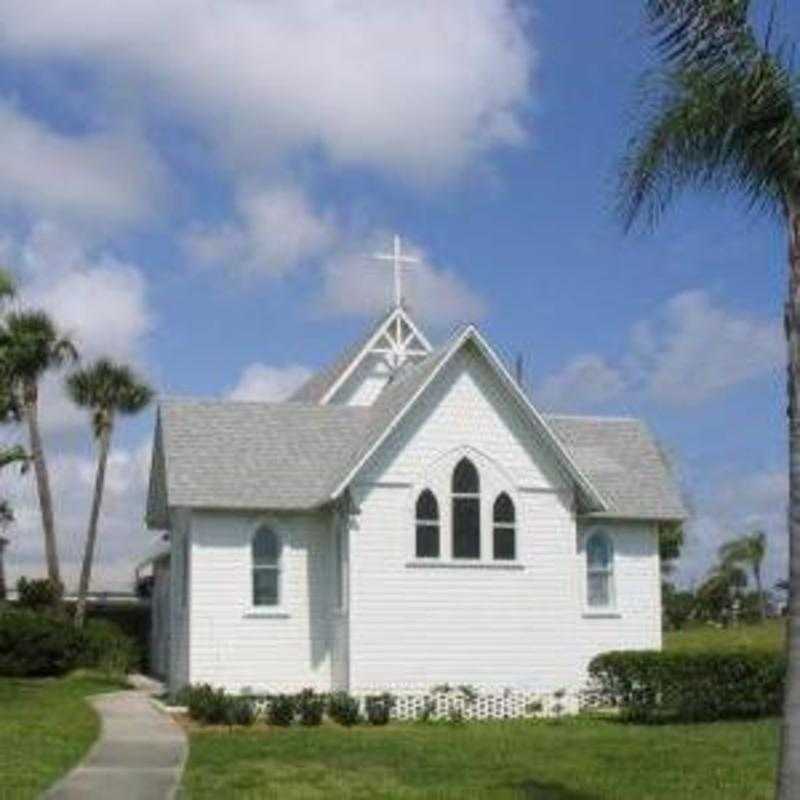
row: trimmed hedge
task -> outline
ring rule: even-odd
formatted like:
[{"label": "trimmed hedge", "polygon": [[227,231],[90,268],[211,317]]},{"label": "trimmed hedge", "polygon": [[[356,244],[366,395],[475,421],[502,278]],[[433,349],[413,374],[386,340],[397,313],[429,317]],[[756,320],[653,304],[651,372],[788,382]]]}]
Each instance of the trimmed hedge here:
[{"label": "trimmed hedge", "polygon": [[784,656],[765,652],[743,651],[690,653],[650,651],[613,651],[595,657],[589,665],[590,685],[587,695],[589,705],[619,708],[623,719],[638,722],[678,721],[691,722],[780,715],[786,665]]}]

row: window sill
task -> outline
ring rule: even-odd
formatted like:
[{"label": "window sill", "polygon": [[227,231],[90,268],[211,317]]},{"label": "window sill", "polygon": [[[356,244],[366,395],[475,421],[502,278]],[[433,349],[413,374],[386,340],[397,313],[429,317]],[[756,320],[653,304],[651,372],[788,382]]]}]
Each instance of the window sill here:
[{"label": "window sill", "polygon": [[525,569],[525,565],[517,562],[503,562],[499,561],[493,562],[474,560],[455,561],[455,560],[446,561],[436,560],[411,560],[404,565],[408,568],[435,569],[471,569],[521,571]]},{"label": "window sill", "polygon": [[606,618],[610,619],[621,618],[622,614],[616,609],[611,608],[609,609],[599,609],[595,610],[589,609],[585,609],[581,615],[585,618]]},{"label": "window sill", "polygon": [[246,610],[243,616],[246,618],[288,618],[292,615],[286,609],[276,606],[271,607],[252,607]]}]

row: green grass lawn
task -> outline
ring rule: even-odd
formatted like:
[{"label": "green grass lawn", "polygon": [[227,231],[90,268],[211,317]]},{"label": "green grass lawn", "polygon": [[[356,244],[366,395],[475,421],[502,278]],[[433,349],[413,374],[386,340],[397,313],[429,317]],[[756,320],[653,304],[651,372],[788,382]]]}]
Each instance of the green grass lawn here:
[{"label": "green grass lawn", "polygon": [[683,726],[633,726],[606,720],[580,718],[561,722],[523,721],[477,723],[454,726],[446,724],[395,723],[385,728],[360,727],[347,730],[328,724],[316,729],[195,730],[191,737],[191,752],[184,783],[189,798],[278,798],[285,800],[324,798],[435,798],[444,800],[470,798],[521,798],[533,800],[689,800],[766,800],[772,797],[778,726],[775,720]]},{"label": "green grass lawn", "polygon": [[80,759],[99,733],[99,720],[84,698],[89,695],[119,689],[122,685],[119,681],[85,673],[78,673],[62,679],[19,680],[0,678],[0,798],[17,800],[35,797]]},{"label": "green grass lawn", "polygon": [[740,625],[728,628],[718,628],[705,624],[696,624],[680,631],[669,632],[664,635],[664,648],[669,650],[690,651],[744,648],[764,650],[774,650],[783,648],[786,626],[785,619],[771,619],[762,624]]}]

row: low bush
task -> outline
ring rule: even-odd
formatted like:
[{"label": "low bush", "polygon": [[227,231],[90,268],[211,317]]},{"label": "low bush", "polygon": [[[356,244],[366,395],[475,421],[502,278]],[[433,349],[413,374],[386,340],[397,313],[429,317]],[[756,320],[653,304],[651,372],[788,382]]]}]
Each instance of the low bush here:
[{"label": "low bush", "polygon": [[270,697],[267,715],[268,724],[284,727],[290,726],[294,720],[297,707],[297,701],[295,695],[279,694]]},{"label": "low bush", "polygon": [[110,674],[126,674],[138,666],[140,662],[140,654],[134,641],[123,633],[117,626],[106,620],[87,620],[81,633],[83,641],[79,662],[79,666],[92,667]]},{"label": "low bush", "polygon": [[341,691],[332,694],[329,699],[328,708],[328,714],[331,719],[344,726],[349,727],[357,724],[361,721],[361,717],[359,703],[357,699],[351,696],[347,692]]},{"label": "low bush", "polygon": [[308,727],[320,725],[324,716],[325,706],[325,698],[309,688],[302,691],[297,695],[296,702],[296,709],[301,724]]},{"label": "low bush", "polygon": [[49,579],[29,579],[23,576],[19,578],[16,585],[17,591],[17,605],[21,608],[36,611],[55,608],[60,604],[64,588],[60,584]]},{"label": "low bush", "polygon": [[232,696],[227,698],[228,703],[227,710],[226,721],[229,725],[250,726],[255,722],[256,716],[256,710],[252,701],[245,697]]},{"label": "low bush", "polygon": [[228,720],[229,699],[223,689],[216,689],[209,684],[201,684],[190,687],[186,694],[186,700],[189,716],[193,719],[204,724],[225,724]]},{"label": "low bush", "polygon": [[388,724],[390,720],[392,710],[396,702],[394,696],[387,692],[379,695],[373,695],[365,697],[365,707],[367,719],[369,723],[376,726],[380,726]]},{"label": "low bush", "polygon": [[9,609],[0,613],[0,676],[15,677],[31,677],[60,676],[79,665],[85,640],[81,632],[77,631],[68,620],[37,613],[31,610]]},{"label": "low bush", "polygon": [[726,652],[615,651],[599,655],[589,665],[590,685],[586,697],[590,705],[618,707],[624,719],[639,722],[676,721],[694,722],[776,715],[781,713],[785,660],[780,654],[743,650]]}]

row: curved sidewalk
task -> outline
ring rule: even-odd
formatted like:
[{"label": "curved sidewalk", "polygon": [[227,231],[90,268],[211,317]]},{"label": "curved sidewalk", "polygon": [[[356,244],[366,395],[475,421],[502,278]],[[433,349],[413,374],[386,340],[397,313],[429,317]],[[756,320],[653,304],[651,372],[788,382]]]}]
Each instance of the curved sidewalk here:
[{"label": "curved sidewalk", "polygon": [[161,800],[174,797],[178,788],[188,751],[185,733],[171,718],[155,709],[145,691],[125,691],[118,693],[99,695],[89,699],[101,718],[101,735],[87,755],[75,768],[43,795],[46,800],[92,800],[96,798],[106,800]]}]

